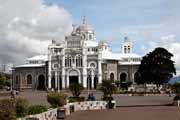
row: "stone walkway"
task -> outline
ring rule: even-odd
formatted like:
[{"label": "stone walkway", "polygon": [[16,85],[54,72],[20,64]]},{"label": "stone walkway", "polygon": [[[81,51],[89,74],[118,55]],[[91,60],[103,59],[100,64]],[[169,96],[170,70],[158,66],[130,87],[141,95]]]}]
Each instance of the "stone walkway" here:
[{"label": "stone walkway", "polygon": [[176,107],[164,106],[157,106],[155,107],[121,107],[117,109],[113,110],[104,110],[88,111],[84,111],[76,112],[67,117],[67,119],[65,120],[180,120],[180,108]]}]

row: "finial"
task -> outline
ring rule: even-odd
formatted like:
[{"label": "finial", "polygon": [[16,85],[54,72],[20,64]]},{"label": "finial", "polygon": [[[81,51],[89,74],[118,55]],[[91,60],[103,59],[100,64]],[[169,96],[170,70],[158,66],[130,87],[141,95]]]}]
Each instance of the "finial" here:
[{"label": "finial", "polygon": [[83,24],[86,24],[86,16],[83,16]]},{"label": "finial", "polygon": [[126,35],[124,38],[124,42],[129,42],[130,40]]},{"label": "finial", "polygon": [[55,41],[53,37],[52,42],[52,44],[55,44]]}]

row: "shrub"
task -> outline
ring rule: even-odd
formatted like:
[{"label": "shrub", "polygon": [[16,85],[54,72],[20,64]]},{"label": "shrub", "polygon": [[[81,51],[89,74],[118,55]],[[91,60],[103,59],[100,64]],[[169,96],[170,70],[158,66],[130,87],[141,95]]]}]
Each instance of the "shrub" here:
[{"label": "shrub", "polygon": [[68,98],[69,102],[69,103],[76,102],[81,102],[85,101],[85,97],[70,97]]},{"label": "shrub", "polygon": [[47,111],[47,107],[42,105],[32,105],[34,106],[30,106],[29,109],[28,114],[31,115],[35,114],[39,114],[43,112]]},{"label": "shrub", "polygon": [[179,94],[180,92],[180,83],[175,83],[175,84],[171,86],[172,91],[175,93]]},{"label": "shrub", "polygon": [[101,100],[107,101],[114,100],[114,98],[112,97],[103,96],[103,99]]},{"label": "shrub", "polygon": [[16,101],[15,110],[16,108],[16,116],[19,117],[25,117],[28,113],[28,101],[25,99],[21,98],[17,98]]},{"label": "shrub", "polygon": [[180,100],[180,95],[176,95],[174,98],[174,100]]},{"label": "shrub", "polygon": [[0,101],[0,120],[16,120],[15,103],[14,105],[15,102],[13,100],[9,99],[4,99]]},{"label": "shrub", "polygon": [[60,107],[66,104],[66,100],[67,96],[65,94],[59,93],[49,93],[47,96],[47,100],[51,105],[53,107]]},{"label": "shrub", "polygon": [[72,83],[74,84],[70,84],[69,88],[71,92],[74,97],[79,97],[79,96],[84,88],[83,88],[82,84],[76,83]]},{"label": "shrub", "polygon": [[113,81],[109,80],[103,80],[101,85],[99,89],[99,90],[103,92],[104,96],[110,96],[111,97],[113,93],[115,93],[117,89],[118,88],[114,85],[116,84],[113,84]]}]

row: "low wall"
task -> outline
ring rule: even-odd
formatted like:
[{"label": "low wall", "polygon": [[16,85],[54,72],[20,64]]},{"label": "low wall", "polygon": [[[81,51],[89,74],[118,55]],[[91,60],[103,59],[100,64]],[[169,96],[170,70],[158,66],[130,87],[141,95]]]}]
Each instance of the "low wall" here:
[{"label": "low wall", "polygon": [[[66,115],[70,115],[73,112],[85,110],[99,110],[106,109],[107,103],[108,102],[102,101],[87,101],[83,102],[79,102],[69,103],[64,106],[65,112]],[[57,114],[57,108],[55,109],[51,109],[46,112],[44,112],[40,114],[27,116],[26,119],[27,120],[56,120]]]},{"label": "low wall", "polygon": [[69,103],[64,106],[66,110],[66,115],[68,115],[72,112],[71,111],[70,109],[72,105],[74,108],[74,112],[84,110],[99,110],[106,109],[107,103],[108,102],[102,101],[84,101],[86,102],[81,102]]},{"label": "low wall", "polygon": [[26,119],[27,120],[56,120],[57,114],[57,108],[55,109],[50,109],[47,111],[40,114],[32,115],[27,116]]}]

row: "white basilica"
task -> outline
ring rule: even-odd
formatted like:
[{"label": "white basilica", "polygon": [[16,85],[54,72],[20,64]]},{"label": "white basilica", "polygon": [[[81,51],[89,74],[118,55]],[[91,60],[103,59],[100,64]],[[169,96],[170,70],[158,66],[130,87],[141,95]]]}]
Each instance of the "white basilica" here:
[{"label": "white basilica", "polygon": [[121,49],[121,53],[112,53],[112,52],[107,43],[108,42],[100,41],[101,42],[96,41],[96,35],[94,30],[86,21],[83,17],[83,22],[78,26],[73,26],[73,30],[69,36],[66,36],[64,41],[58,41],[52,40],[52,42],[48,48],[48,55],[44,55],[36,56],[27,59],[27,63],[26,64],[14,67],[13,72],[13,89],[31,89],[35,90],[40,89],[38,90],[52,89],[61,90],[69,87],[70,84],[75,83],[81,83],[84,88],[96,89],[97,85],[101,83],[103,79],[104,80],[108,80],[119,81],[122,85],[130,81],[134,84],[134,80],[141,58],[139,55],[133,53],[132,49],[133,45],[131,40],[127,37],[124,38],[124,42],[120,45]]}]

